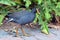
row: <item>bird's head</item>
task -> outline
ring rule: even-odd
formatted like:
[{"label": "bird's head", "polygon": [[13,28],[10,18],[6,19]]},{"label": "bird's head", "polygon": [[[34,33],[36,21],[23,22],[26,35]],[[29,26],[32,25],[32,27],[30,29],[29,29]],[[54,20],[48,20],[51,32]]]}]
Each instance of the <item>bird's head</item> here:
[{"label": "bird's head", "polygon": [[32,8],[31,12],[36,13],[36,11],[37,13],[36,8]]}]

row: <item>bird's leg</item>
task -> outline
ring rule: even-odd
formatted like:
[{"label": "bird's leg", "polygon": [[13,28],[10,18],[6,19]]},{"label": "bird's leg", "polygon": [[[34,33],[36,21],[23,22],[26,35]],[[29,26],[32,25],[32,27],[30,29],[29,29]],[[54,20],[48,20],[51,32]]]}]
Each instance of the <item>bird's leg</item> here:
[{"label": "bird's leg", "polygon": [[29,26],[31,25],[27,24],[25,26],[29,28],[31,28]]},{"label": "bird's leg", "polygon": [[28,25],[32,28],[35,28],[33,23],[31,23]]},{"label": "bird's leg", "polygon": [[28,23],[30,24],[26,24],[27,27],[32,28],[33,28],[33,27],[32,23]]},{"label": "bird's leg", "polygon": [[18,24],[17,24],[15,29],[16,31],[16,35],[14,36],[18,37],[19,35],[19,34],[18,30],[20,25]]},{"label": "bird's leg", "polygon": [[21,29],[24,36],[32,36],[28,34],[27,34],[21,26]]},{"label": "bird's leg", "polygon": [[27,35],[23,28],[21,27],[22,32],[25,37]]},{"label": "bird's leg", "polygon": [[32,23],[31,22],[30,24],[29,24],[32,29],[33,27]]},{"label": "bird's leg", "polygon": [[18,28],[16,28],[16,36],[18,36],[19,35],[18,30]]}]

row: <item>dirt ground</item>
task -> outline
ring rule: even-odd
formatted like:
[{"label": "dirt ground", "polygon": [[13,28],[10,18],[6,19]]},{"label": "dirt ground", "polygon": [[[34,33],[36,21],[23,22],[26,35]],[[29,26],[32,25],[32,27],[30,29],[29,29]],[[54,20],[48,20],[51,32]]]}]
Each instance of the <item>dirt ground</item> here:
[{"label": "dirt ground", "polygon": [[[23,36],[23,34],[19,28],[19,37],[14,37],[15,33],[14,30],[15,31],[14,27],[15,28],[17,24],[11,23],[8,24],[5,24],[0,27],[0,40],[60,40],[60,29],[56,29],[52,28],[50,29],[49,27],[49,32],[51,32],[47,35],[42,33],[41,32],[40,28],[36,28],[32,29],[34,28],[30,28],[23,26],[22,26],[26,32],[28,34],[32,36],[26,37],[28,36]],[[12,29],[13,31],[11,31]]]}]

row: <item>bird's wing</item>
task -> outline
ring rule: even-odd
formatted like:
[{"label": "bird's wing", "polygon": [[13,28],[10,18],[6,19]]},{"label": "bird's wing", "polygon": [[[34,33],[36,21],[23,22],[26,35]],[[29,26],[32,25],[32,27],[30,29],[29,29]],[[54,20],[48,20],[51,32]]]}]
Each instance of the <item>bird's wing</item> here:
[{"label": "bird's wing", "polygon": [[25,15],[19,18],[19,20],[15,20],[18,22],[16,23],[25,24],[33,21],[33,19],[32,15],[26,14],[28,15]]},{"label": "bird's wing", "polygon": [[23,10],[19,12],[12,13],[12,17],[13,16],[16,18],[18,18],[25,15],[29,13],[28,11]]}]

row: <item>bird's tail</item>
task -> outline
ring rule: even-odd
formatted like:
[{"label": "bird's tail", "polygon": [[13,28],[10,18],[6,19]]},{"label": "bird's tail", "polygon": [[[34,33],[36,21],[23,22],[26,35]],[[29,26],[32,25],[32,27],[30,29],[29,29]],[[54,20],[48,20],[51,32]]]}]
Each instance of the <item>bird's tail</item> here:
[{"label": "bird's tail", "polygon": [[9,18],[8,21],[7,19],[5,23],[8,23],[14,20],[13,18]]}]

